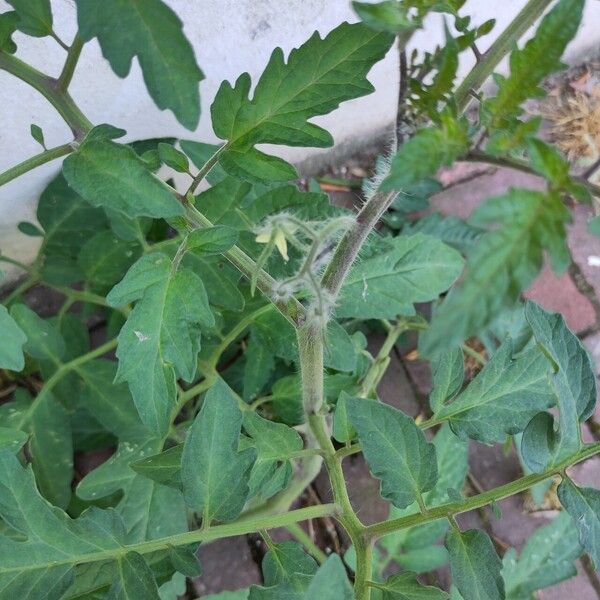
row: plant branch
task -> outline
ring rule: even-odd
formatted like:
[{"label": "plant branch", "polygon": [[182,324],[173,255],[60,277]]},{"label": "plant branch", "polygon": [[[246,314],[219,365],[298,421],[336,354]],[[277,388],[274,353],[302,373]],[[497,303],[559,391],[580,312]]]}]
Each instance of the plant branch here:
[{"label": "plant branch", "polygon": [[77,106],[69,94],[60,88],[57,80],[50,77],[33,68],[14,56],[0,52],[0,69],[8,72],[25,82],[42,94],[55,108],[71,129],[76,139],[81,139],[93,126]]},{"label": "plant branch", "polygon": [[217,163],[219,159],[221,154],[227,149],[227,143],[218,149],[207,161],[202,167],[194,178],[186,193],[186,197],[193,194],[198,186],[201,182]]},{"label": "plant branch", "polygon": [[80,36],[76,35],[71,45],[68,49],[67,56],[61,73],[58,79],[58,86],[62,91],[66,91],[68,88],[72,79],[75,69],[81,53],[84,43]]},{"label": "plant branch", "polygon": [[465,110],[472,99],[471,92],[479,90],[503,58],[511,51],[513,46],[529,29],[543,13],[553,0],[529,0],[525,6],[516,16],[489,48],[480,57],[477,63],[460,84],[455,93],[454,97],[460,113]]},{"label": "plant branch", "polygon": [[458,502],[449,503],[429,508],[426,514],[416,513],[403,517],[374,524],[366,527],[366,534],[376,539],[406,528],[444,518],[454,517],[456,515],[473,510],[522,492],[532,487],[536,484],[560,473],[569,467],[600,453],[600,442],[586,446],[575,455],[546,471],[525,476],[511,482]]},{"label": "plant branch", "polygon": [[[532,166],[526,161],[514,158],[494,156],[478,150],[471,150],[462,160],[469,162],[474,162],[488,164],[504,168],[508,168],[537,176],[541,178],[542,176],[534,170]],[[573,180],[585,186],[593,196],[600,198],[600,186],[590,182],[582,176],[571,175]]]},{"label": "plant branch", "polygon": [[356,222],[341,239],[327,268],[322,279],[322,285],[331,295],[333,300],[335,300],[352,265],[356,259],[363,244],[379,220],[381,216],[388,208],[398,192],[377,192],[365,203],[356,218]]},{"label": "plant branch", "polygon": [[70,142],[42,152],[10,168],[6,171],[0,174],[0,186],[4,185],[18,177],[42,165],[73,152],[73,147]]},{"label": "plant branch", "polygon": [[[274,528],[283,527],[297,522],[334,515],[339,508],[334,504],[325,504],[293,510],[284,514],[241,520],[231,523],[213,526],[202,530],[195,530],[167,537],[131,544],[124,545],[114,549],[104,550],[56,560],[49,561],[48,566],[70,565],[75,563],[79,565],[114,560],[119,558],[130,552],[135,552],[143,555],[168,549],[173,546],[182,546],[200,542],[208,542],[220,539],[238,536]],[[0,567],[0,572],[4,575],[8,575],[13,572],[23,573],[24,567]],[[36,563],[34,568],[39,569],[40,565]]]}]

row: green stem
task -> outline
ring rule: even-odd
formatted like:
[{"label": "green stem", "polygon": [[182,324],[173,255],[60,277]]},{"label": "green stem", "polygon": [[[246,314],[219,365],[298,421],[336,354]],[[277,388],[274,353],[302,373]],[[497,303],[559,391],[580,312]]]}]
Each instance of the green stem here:
[{"label": "green stem", "polygon": [[[264,530],[286,526],[293,523],[335,515],[338,508],[335,504],[324,504],[293,510],[281,515],[274,515],[215,526],[202,530],[195,530],[167,537],[131,544],[124,545],[114,549],[104,550],[56,560],[49,561],[48,565],[54,568],[60,565],[87,564],[115,560],[129,552],[136,552],[143,555],[168,549],[172,546],[183,546],[200,542],[206,542],[253,533]],[[12,573],[23,573],[28,567],[0,567],[0,572],[8,577]],[[35,569],[39,569],[39,564],[35,563]]]},{"label": "green stem", "polygon": [[221,154],[227,149],[227,143],[218,149],[207,161],[202,167],[194,178],[187,191],[186,196],[193,194],[198,186],[202,181],[208,174],[217,163],[219,159]]},{"label": "green stem", "polygon": [[324,388],[323,373],[324,369],[323,356],[323,331],[320,326],[311,322],[297,328],[297,340],[301,371],[302,395],[305,414],[310,416],[318,413],[322,409],[324,398]]},{"label": "green stem", "polygon": [[487,362],[486,358],[481,354],[466,344],[462,344],[461,347],[462,351],[469,356],[478,362],[480,365],[485,366]]},{"label": "green stem", "polygon": [[586,446],[577,454],[546,471],[525,476],[506,484],[468,498],[464,500],[433,507],[428,509],[426,514],[416,513],[397,519],[380,522],[366,527],[365,533],[374,538],[379,538],[405,528],[419,525],[439,519],[453,517],[459,514],[473,510],[522,492],[532,487],[536,484],[564,471],[564,469],[600,453],[600,442]]},{"label": "green stem", "polygon": [[31,276],[26,279],[20,284],[9,294],[3,300],[3,304],[7,306],[27,291],[36,285],[40,282],[40,277],[36,274]]},{"label": "green stem", "polygon": [[81,53],[84,43],[80,36],[76,35],[71,45],[68,50],[67,56],[61,73],[58,79],[58,85],[61,90],[66,91],[68,88],[72,79],[75,69]]},{"label": "green stem", "polygon": [[81,139],[92,128],[92,124],[82,113],[68,93],[59,88],[58,81],[33,68],[14,56],[0,52],[0,69],[8,72],[17,77],[41,93],[56,109],[71,129],[76,139]]},{"label": "green stem", "polygon": [[49,162],[73,152],[72,144],[68,143],[45,151],[27,159],[20,163],[10,168],[6,171],[0,174],[0,186],[4,185],[27,172]]},{"label": "green stem", "polygon": [[311,538],[298,523],[294,523],[287,526],[286,528],[293,537],[302,544],[311,555],[316,559],[319,564],[323,564],[327,560],[327,556],[315,543]]},{"label": "green stem", "polygon": [[326,269],[322,279],[322,285],[331,295],[334,300],[341,289],[344,280],[357,257],[364,242],[375,226],[381,216],[387,209],[397,194],[397,192],[377,192],[365,203],[357,215],[355,225],[347,231],[340,241],[329,264]]},{"label": "green stem", "polygon": [[[249,281],[256,277],[257,287],[280,311],[295,327],[302,323],[306,317],[306,310],[296,298],[292,298],[288,301],[277,301],[272,298],[277,281],[262,269],[258,268],[254,260],[238,247],[234,246],[222,255],[233,264]],[[186,213],[187,219],[192,228],[212,228],[214,224],[191,204],[186,202]]]},{"label": "green stem", "polygon": [[524,35],[543,13],[553,0],[529,0],[525,6],[515,17],[494,42],[487,51],[483,53],[480,59],[458,87],[454,96],[459,112],[463,112],[467,108],[471,98],[471,92],[479,90],[484,83],[491,75],[500,62],[512,49],[515,43]]},{"label": "green stem", "polygon": [[[493,156],[481,151],[471,150],[463,160],[470,162],[475,162],[493,165],[499,167],[508,168],[537,176],[542,177],[539,173],[535,171],[531,165],[526,161],[510,157]],[[583,177],[575,175],[571,175],[572,179],[578,183],[586,187],[592,195],[600,198],[600,186],[593,184]]]}]

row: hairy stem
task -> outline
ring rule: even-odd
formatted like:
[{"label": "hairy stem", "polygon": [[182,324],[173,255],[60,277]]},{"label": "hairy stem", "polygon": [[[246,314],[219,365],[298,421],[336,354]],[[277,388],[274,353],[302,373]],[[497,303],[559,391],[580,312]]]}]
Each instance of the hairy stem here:
[{"label": "hairy stem", "polygon": [[491,75],[498,64],[512,49],[514,45],[540,17],[553,0],[529,0],[525,6],[515,17],[494,42],[487,51],[482,54],[474,67],[460,84],[454,95],[459,112],[465,111],[472,98],[471,92],[479,90],[484,83]]},{"label": "hairy stem", "polygon": [[397,194],[394,190],[393,192],[377,192],[365,203],[357,216],[354,226],[348,230],[339,243],[322,279],[322,285],[335,299],[339,293],[343,283],[363,244],[377,223],[382,214],[386,211]]},{"label": "hairy stem", "polygon": [[42,165],[73,152],[72,144],[68,143],[45,151],[27,159],[20,163],[10,168],[6,171],[0,174],[0,186],[4,185],[18,177]]}]

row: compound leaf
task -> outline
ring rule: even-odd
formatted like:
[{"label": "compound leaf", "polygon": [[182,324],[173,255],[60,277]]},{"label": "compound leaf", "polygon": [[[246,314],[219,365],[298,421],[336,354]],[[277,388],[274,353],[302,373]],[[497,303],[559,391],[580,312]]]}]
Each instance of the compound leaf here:
[{"label": "compound leaf", "polygon": [[370,255],[367,255],[352,268],[341,291],[336,311],[337,318],[394,318],[399,315],[415,315],[413,303],[434,300],[452,285],[462,270],[463,262],[459,253],[438,240],[422,234],[417,234],[412,236],[399,236],[376,244]]},{"label": "compound leaf", "polygon": [[188,505],[194,509],[201,512],[206,526],[213,520],[226,521],[235,519],[240,513],[249,494],[248,484],[251,470],[256,458],[256,450],[249,448],[238,452],[238,447],[242,422],[242,415],[232,391],[222,380],[218,380],[207,393],[200,412],[194,421],[184,445],[182,457],[182,477],[184,493]]},{"label": "compound leaf", "polygon": [[433,489],[438,477],[435,446],[427,442],[423,433],[411,418],[393,407],[375,401],[356,398],[347,398],[346,405],[349,418],[357,432],[365,457],[374,476],[381,480],[381,496],[399,508],[404,508],[419,499],[423,493]]},{"label": "compound leaf", "polygon": [[489,111],[489,114],[496,129],[503,119],[518,114],[520,105],[527,99],[541,95],[540,83],[550,74],[562,68],[560,60],[567,45],[576,34],[581,21],[585,0],[560,0],[541,22],[536,33],[522,49],[515,49],[510,56],[510,73],[507,77],[495,76],[499,87],[497,95],[485,102],[484,114]]},{"label": "compound leaf", "polygon": [[253,180],[288,180],[295,178],[295,171],[290,165],[256,150],[253,145],[260,143],[283,144],[293,146],[327,147],[333,144],[332,136],[320,127],[309,122],[310,118],[328,113],[338,107],[341,102],[369,94],[374,88],[365,77],[372,66],[384,56],[394,39],[391,34],[376,32],[362,24],[343,23],[322,39],[317,32],[300,48],[292,50],[286,64],[282,49],[277,48],[273,53],[250,98],[251,79],[247,73],[241,74],[234,87],[228,82],[223,82],[211,107],[213,127],[217,137],[228,141],[227,148],[220,158],[220,163],[230,174]]},{"label": "compound leaf", "polygon": [[86,41],[97,37],[104,56],[109,62],[114,72],[120,77],[126,77],[130,70],[133,57],[137,56],[142,70],[146,86],[158,108],[172,110],[179,122],[192,131],[198,124],[200,114],[199,83],[204,77],[196,62],[193,49],[183,33],[181,20],[162,0],[106,0],[99,2],[92,0],[77,0],[79,34]]}]

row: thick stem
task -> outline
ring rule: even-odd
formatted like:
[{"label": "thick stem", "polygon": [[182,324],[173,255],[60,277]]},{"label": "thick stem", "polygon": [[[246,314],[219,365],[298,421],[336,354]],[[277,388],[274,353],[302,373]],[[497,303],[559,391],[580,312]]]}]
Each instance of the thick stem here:
[{"label": "thick stem", "polygon": [[305,415],[311,416],[319,412],[323,405],[324,395],[323,372],[324,367],[323,356],[323,340],[324,332],[322,328],[312,322],[308,322],[297,329],[297,339],[301,371],[302,395]]},{"label": "thick stem", "polygon": [[0,187],[25,173],[42,165],[73,152],[73,146],[68,143],[42,152],[10,168],[6,171],[0,174]]},{"label": "thick stem", "polygon": [[529,29],[543,13],[553,0],[529,0],[525,6],[516,16],[489,48],[481,55],[480,59],[458,87],[455,93],[454,98],[460,112],[464,111],[472,99],[471,92],[479,90],[484,83],[491,75],[498,64],[512,49],[514,45]]},{"label": "thick stem", "polygon": [[14,75],[40,92],[56,109],[71,129],[76,139],[80,139],[92,128],[92,124],[79,109],[69,94],[59,87],[58,81],[42,73],[18,59],[17,57],[0,52],[0,68]]},{"label": "thick stem", "polygon": [[322,285],[335,299],[341,289],[343,282],[356,258],[365,240],[374,228],[382,214],[387,210],[397,193],[398,192],[377,192],[365,203],[356,218],[356,223],[344,236],[338,245],[332,258],[323,276]]}]

